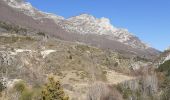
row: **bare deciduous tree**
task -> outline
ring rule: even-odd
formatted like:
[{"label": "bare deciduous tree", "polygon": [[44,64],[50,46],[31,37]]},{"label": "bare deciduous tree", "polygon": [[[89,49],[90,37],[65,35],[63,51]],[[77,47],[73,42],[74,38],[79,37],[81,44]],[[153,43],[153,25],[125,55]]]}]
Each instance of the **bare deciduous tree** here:
[{"label": "bare deciduous tree", "polygon": [[98,82],[99,83],[94,83],[94,84],[90,86],[88,91],[86,100],[122,100],[122,96],[121,95],[116,89],[109,87],[110,86],[104,83]]}]

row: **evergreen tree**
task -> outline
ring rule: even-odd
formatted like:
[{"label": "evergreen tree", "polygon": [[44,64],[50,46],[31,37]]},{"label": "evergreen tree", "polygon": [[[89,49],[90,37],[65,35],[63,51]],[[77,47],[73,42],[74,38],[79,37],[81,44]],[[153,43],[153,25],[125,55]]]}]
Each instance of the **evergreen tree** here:
[{"label": "evergreen tree", "polygon": [[45,85],[43,90],[42,91],[42,100],[69,100],[69,97],[66,95],[65,94],[62,87],[61,86],[60,82],[55,80],[53,77],[51,77],[47,80],[50,81],[46,84]]}]

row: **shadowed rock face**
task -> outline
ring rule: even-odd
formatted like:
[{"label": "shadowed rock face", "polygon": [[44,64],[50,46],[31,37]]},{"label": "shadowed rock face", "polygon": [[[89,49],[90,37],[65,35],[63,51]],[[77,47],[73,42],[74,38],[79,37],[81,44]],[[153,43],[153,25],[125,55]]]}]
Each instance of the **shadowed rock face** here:
[{"label": "shadowed rock face", "polygon": [[32,17],[27,15],[16,9],[12,8],[5,3],[5,2],[1,0],[0,3],[0,21],[7,22],[17,25],[40,31],[47,33],[48,33],[49,36],[55,37],[63,40],[75,42],[80,42],[85,43],[89,45],[98,47],[104,49],[110,49],[116,51],[133,56],[133,55],[137,55],[143,57],[150,58],[148,59],[153,58],[159,54],[159,51],[156,50],[152,48],[145,49],[141,50],[137,48],[133,48],[120,42],[113,40],[109,39],[105,36],[101,35],[89,34],[81,34],[69,32],[60,27],[62,25],[57,25],[55,21],[54,23],[54,20],[48,18],[44,18],[40,20],[36,20]]}]

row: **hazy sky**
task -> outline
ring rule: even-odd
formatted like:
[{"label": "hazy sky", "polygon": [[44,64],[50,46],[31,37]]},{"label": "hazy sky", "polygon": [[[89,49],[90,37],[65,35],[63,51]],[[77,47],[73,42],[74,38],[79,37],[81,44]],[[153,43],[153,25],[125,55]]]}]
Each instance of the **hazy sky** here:
[{"label": "hazy sky", "polygon": [[87,13],[93,15],[98,18],[102,17],[106,17],[110,19],[113,26],[118,27],[125,28],[145,42],[149,44],[153,47],[160,50],[163,50],[169,46],[170,46],[170,0],[26,0],[29,2],[35,7],[43,11],[57,14],[62,16],[66,18],[84,13]]}]

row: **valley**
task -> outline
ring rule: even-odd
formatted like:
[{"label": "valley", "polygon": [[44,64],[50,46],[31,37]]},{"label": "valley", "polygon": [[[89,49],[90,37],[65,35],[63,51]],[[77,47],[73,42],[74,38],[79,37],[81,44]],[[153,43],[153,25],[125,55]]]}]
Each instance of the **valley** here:
[{"label": "valley", "polygon": [[21,0],[1,0],[0,3],[0,100],[169,100],[170,82],[169,75],[170,69],[170,50],[168,49],[162,52],[148,45],[142,41],[136,36],[131,33],[126,29],[114,27],[108,18],[97,18],[88,14],[83,14],[65,19],[64,17],[49,13],[43,12],[35,8],[28,2]]}]

